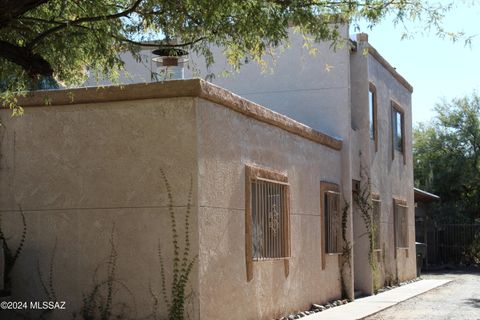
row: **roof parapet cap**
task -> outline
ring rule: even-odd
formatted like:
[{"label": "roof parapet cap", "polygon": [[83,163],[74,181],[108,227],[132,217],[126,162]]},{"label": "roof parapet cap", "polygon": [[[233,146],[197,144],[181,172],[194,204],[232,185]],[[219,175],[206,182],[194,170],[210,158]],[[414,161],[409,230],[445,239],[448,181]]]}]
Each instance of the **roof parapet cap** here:
[{"label": "roof parapet cap", "polygon": [[368,42],[368,34],[366,33],[358,33],[357,35],[356,33],[356,38],[357,42]]}]

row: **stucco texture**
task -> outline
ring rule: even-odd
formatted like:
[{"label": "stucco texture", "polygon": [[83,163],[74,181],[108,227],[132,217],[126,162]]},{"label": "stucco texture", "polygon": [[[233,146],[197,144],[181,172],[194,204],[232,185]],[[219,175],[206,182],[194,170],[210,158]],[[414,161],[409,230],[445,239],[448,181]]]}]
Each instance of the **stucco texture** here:
[{"label": "stucco texture", "polygon": [[[411,92],[400,83],[373,57],[369,55],[368,64],[370,80],[375,83],[377,90],[379,140],[377,153],[371,146],[371,158],[372,188],[380,193],[382,202],[381,208],[382,214],[382,221],[381,228],[385,250],[390,253],[385,255],[384,267],[386,276],[389,274],[397,277],[399,282],[416,277],[415,231],[414,216],[413,171],[412,144],[412,115]],[[405,200],[407,205],[409,249],[396,249],[394,244],[393,198]],[[405,142],[405,149],[403,153],[395,150],[392,158],[392,110],[392,100],[404,110]],[[393,259],[395,249],[397,252],[397,259]]]},{"label": "stucco texture", "polygon": [[[319,184],[322,180],[340,184],[341,170],[340,152],[290,134],[276,127],[263,125],[254,120],[225,109],[213,103],[199,99],[197,108],[199,176],[199,227],[200,231],[199,278],[201,319],[225,318],[232,319],[270,319],[296,310],[307,309],[313,302],[321,302],[340,297],[340,280],[337,256],[327,256],[326,270],[321,271],[320,207]],[[288,177],[291,191],[291,243],[290,274],[285,278],[283,260],[253,262],[253,280],[247,283],[245,260],[245,195],[245,164],[250,164],[285,173]]]},{"label": "stucco texture", "polygon": [[[352,152],[353,177],[365,183],[366,178],[370,179],[372,194],[376,194],[381,202],[380,207],[381,214],[380,233],[381,250],[373,253],[373,257],[377,270],[373,271],[368,260],[369,243],[365,233],[364,223],[358,211],[354,212],[355,240],[354,252],[355,262],[355,288],[368,294],[372,293],[377,289],[395,282],[410,279],[416,277],[414,219],[412,143],[411,89],[392,67],[387,65],[384,59],[375,54],[364,54],[365,50],[370,50],[370,45],[364,41],[358,41],[356,53],[352,53],[351,64],[352,90],[352,124],[352,134],[355,138],[357,150]],[[394,239],[394,198],[405,201],[407,206],[409,245],[409,249],[396,249]],[[405,142],[405,152],[393,151],[392,140],[392,100],[404,110]],[[376,149],[374,140],[370,138],[369,129],[369,83],[373,84],[376,89],[378,140]]]},{"label": "stucco texture", "polygon": [[[0,179],[1,183],[0,202],[2,229],[6,234],[9,246],[15,249],[18,245],[22,228],[20,209],[25,213],[27,228],[25,245],[13,269],[12,299],[16,301],[39,301],[52,300],[42,288],[40,273],[48,289],[51,277],[57,301],[65,301],[67,310],[54,313],[55,319],[65,319],[80,311],[83,297],[88,297],[96,285],[101,284],[100,291],[104,299],[107,293],[106,282],[112,251],[116,259],[113,304],[113,313],[118,314],[123,312],[129,317],[143,317],[153,313],[153,300],[150,291],[160,296],[161,284],[158,245],[162,247],[167,279],[171,278],[172,239],[167,192],[160,170],[164,170],[172,190],[174,208],[179,234],[183,233],[186,209],[191,178],[193,182],[192,196],[197,194],[196,171],[196,129],[193,98],[173,98],[160,100],[147,100],[64,106],[45,106],[29,107],[22,118],[11,118],[6,109],[1,111],[2,127]],[[198,251],[197,243],[196,200],[193,196],[190,228],[192,258]],[[198,291],[195,267],[188,290]],[[166,309],[162,308],[159,313],[165,315]],[[198,313],[193,305],[190,311]],[[183,235],[179,241],[183,247]]]},{"label": "stucco texture", "polygon": [[[66,301],[67,310],[55,312],[53,319],[63,319],[81,311],[84,299],[99,285],[104,306],[108,290],[106,283],[111,267],[115,264],[113,313],[135,318],[153,316],[157,300],[159,316],[166,316],[167,308],[162,299],[162,278],[158,246],[166,268],[165,277],[168,292],[172,277],[173,246],[171,214],[175,215],[180,247],[184,247],[185,217],[190,197],[190,258],[197,257],[188,286],[187,311],[191,319],[269,319],[341,296],[338,256],[326,256],[326,269],[321,271],[320,180],[341,184],[342,142],[321,134],[296,122],[199,80],[191,80],[159,84],[126,86],[122,91],[116,87],[73,91],[78,100],[65,105],[64,92],[40,93],[27,98],[26,115],[21,118],[10,118],[7,110],[2,110],[0,192],[1,226],[12,249],[19,244],[22,232],[21,211],[25,216],[27,227],[26,243],[12,273],[13,285],[11,299],[22,301],[43,301],[55,292],[55,300]],[[246,280],[245,239],[245,167],[249,163],[285,173],[289,178],[291,205],[291,253],[289,275],[285,277],[283,260],[255,262],[252,282]],[[166,173],[174,202],[169,208],[169,197],[161,170]],[[52,105],[35,105],[43,95],[53,96]]]}]

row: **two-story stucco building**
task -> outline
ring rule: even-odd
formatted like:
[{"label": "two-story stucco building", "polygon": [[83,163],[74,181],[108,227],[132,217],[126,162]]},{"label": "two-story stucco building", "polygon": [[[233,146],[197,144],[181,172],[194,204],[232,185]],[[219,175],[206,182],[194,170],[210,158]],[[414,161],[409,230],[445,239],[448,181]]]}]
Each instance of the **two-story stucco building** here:
[{"label": "two-story stucco building", "polygon": [[[21,211],[25,217],[27,232],[23,250],[10,274],[12,300],[42,300],[54,287],[56,299],[68,301],[68,309],[56,311],[54,317],[60,319],[85,307],[84,297],[111,275],[112,255],[115,260],[113,314],[123,313],[128,318],[165,316],[168,310],[161,297],[163,282],[169,293],[173,257],[171,217],[175,215],[180,249],[185,245],[185,215],[189,212],[189,257],[196,257],[189,280],[187,310],[192,319],[271,319],[343,296],[353,298],[355,293],[371,294],[384,285],[413,278],[416,274],[414,231],[411,107],[412,88],[369,43],[365,34],[361,34],[347,46],[332,52],[327,44],[318,44],[318,56],[307,55],[293,36],[291,47],[279,55],[274,74],[262,74],[256,65],[246,65],[238,75],[215,80],[215,85],[197,79],[117,86],[36,92],[21,100],[27,114],[20,119],[12,119],[7,110],[1,110],[0,207],[3,229],[11,248],[19,244],[22,232]],[[99,285],[98,302],[108,295],[108,288]],[[163,277],[157,249],[160,244],[165,272]],[[132,64],[130,73],[150,72]],[[52,284],[45,293],[45,281]],[[164,184],[163,171],[170,184]]]}]

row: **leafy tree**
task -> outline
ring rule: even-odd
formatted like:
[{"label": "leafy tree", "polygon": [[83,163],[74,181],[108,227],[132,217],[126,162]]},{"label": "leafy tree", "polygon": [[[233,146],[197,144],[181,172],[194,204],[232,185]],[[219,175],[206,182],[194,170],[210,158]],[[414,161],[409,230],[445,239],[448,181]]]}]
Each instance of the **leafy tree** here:
[{"label": "leafy tree", "polygon": [[414,129],[413,138],[414,168],[415,184],[419,187],[433,192],[441,197],[442,201],[438,206],[436,219],[443,222],[469,222],[476,218],[480,217],[480,96],[475,93],[468,97],[454,99],[450,102],[442,102],[435,107],[436,116],[430,124],[423,124]]},{"label": "leafy tree", "polygon": [[[232,65],[238,68],[245,59],[260,61],[262,56],[270,49],[286,43],[289,25],[294,25],[298,32],[310,35],[314,41],[329,40],[337,44],[340,39],[338,29],[340,23],[366,20],[371,27],[387,16],[392,17],[394,23],[422,19],[428,28],[433,28],[438,35],[448,35],[441,23],[445,13],[450,9],[450,5],[431,5],[421,0],[247,0],[56,0],[0,0],[0,79],[4,88],[4,92],[38,88],[53,78],[66,85],[82,84],[88,73],[95,75],[107,75],[114,79],[123,65],[117,54],[122,51],[136,52],[139,42],[152,41],[151,46],[169,48],[181,47],[205,56],[208,65],[214,61],[209,48],[211,44],[222,47]],[[3,106],[16,106],[11,97],[3,93]]]}]

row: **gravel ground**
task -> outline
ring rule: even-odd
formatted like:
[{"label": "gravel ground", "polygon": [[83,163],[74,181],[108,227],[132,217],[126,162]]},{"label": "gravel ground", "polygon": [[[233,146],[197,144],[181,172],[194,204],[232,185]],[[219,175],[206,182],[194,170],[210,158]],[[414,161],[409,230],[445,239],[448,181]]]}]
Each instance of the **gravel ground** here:
[{"label": "gravel ground", "polygon": [[415,319],[428,320],[480,320],[480,272],[477,270],[450,270],[421,275],[425,279],[452,279],[453,281],[445,285],[398,304],[388,309],[366,318],[368,320],[411,320]]}]

